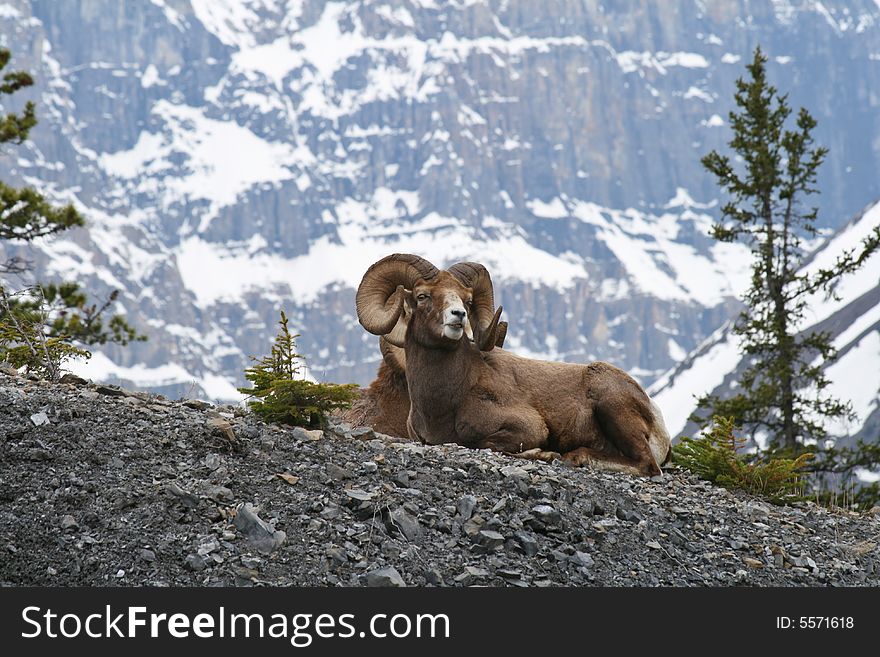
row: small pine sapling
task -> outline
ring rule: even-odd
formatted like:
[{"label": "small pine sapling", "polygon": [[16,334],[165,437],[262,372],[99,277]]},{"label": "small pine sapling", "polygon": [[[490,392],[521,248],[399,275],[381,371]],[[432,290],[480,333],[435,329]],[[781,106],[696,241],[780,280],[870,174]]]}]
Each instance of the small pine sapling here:
[{"label": "small pine sapling", "polygon": [[349,407],[357,396],[358,385],[352,384],[314,383],[301,378],[304,357],[296,352],[296,339],[300,334],[290,334],[287,317],[282,310],[279,330],[269,355],[258,359],[254,358],[255,364],[245,370],[245,378],[253,384],[253,388],[239,388],[239,391],[251,397],[248,403],[251,410],[265,421],[311,428],[325,427],[329,413]]}]

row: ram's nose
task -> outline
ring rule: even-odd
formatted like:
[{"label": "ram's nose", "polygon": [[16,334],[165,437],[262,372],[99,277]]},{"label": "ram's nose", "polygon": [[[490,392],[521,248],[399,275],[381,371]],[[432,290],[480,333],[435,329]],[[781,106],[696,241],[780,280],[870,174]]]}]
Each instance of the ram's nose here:
[{"label": "ram's nose", "polygon": [[450,314],[457,318],[459,320],[463,321],[466,315],[466,311],[459,309],[452,309],[454,310],[450,310]]}]

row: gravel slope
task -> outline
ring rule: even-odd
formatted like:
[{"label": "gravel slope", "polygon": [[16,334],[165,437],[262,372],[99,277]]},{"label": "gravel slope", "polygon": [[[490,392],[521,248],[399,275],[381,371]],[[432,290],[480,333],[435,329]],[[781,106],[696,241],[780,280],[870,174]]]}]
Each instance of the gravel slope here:
[{"label": "gravel slope", "polygon": [[782,508],[710,485],[673,468],[657,481],[521,460],[455,446],[426,447],[339,425],[324,433],[268,426],[239,410],[192,401],[174,402],[160,397],[78,382],[51,384],[0,373],[0,585],[442,585],[783,586],[880,584],[880,520],[877,515],[829,511],[811,504]]}]

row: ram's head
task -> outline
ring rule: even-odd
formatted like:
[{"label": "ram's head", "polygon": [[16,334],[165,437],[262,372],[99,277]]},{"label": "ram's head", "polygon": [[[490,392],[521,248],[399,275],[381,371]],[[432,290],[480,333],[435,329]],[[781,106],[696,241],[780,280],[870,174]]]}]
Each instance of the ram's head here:
[{"label": "ram's head", "polygon": [[368,269],[358,289],[356,300],[359,322],[371,333],[382,336],[393,345],[403,348],[408,328],[412,324],[413,338],[426,346],[454,348],[465,335],[486,352],[495,346],[500,332],[506,329],[503,323],[499,326],[501,307],[494,309],[494,294],[490,276],[483,265],[468,262],[455,264],[447,270],[439,270],[429,262],[417,256],[405,254],[394,254],[379,261]]}]

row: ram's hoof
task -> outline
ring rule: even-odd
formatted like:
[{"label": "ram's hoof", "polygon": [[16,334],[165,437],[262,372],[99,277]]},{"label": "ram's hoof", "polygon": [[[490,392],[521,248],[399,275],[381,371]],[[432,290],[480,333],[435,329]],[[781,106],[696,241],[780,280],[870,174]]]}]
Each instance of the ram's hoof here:
[{"label": "ram's hoof", "polygon": [[552,451],[546,451],[539,448],[536,448],[528,450],[515,454],[514,456],[530,460],[538,460],[546,462],[550,462],[554,460],[562,458],[560,453]]}]

